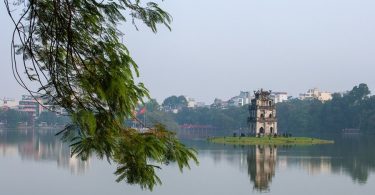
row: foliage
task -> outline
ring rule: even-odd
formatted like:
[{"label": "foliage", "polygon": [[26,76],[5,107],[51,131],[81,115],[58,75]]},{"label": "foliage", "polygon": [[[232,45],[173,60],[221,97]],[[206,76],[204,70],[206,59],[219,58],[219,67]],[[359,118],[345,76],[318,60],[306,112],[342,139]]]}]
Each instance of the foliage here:
[{"label": "foliage", "polygon": [[0,110],[0,121],[4,123],[8,128],[17,128],[17,127],[19,123],[32,122],[31,119],[31,118],[27,113],[18,111],[13,109],[9,109],[5,110]]},{"label": "foliage", "polygon": [[187,107],[188,102],[187,101],[185,97],[181,95],[182,96],[171,96],[165,99],[162,104],[163,108],[174,109],[181,109]]},{"label": "foliage", "polygon": [[[119,41],[119,37],[123,35],[117,28],[118,23],[130,21],[135,25],[135,20],[140,20],[150,28],[153,32],[157,32],[157,24],[163,24],[168,28],[171,21],[171,16],[159,7],[158,3],[126,0],[100,1],[92,0],[49,0],[15,0],[13,6],[9,0],[5,0],[7,10],[14,23],[15,27],[12,45],[12,63],[15,77],[19,83],[33,95],[37,95],[50,100],[52,104],[58,105],[67,110],[73,122],[61,132],[64,140],[71,143],[72,149],[72,155],[77,154],[83,159],[87,159],[90,155],[94,153],[101,157],[117,163],[120,167],[116,172],[120,180],[124,180],[130,183],[137,183],[144,187],[151,189],[159,181],[154,171],[156,167],[149,162],[156,162],[163,163],[176,160],[180,167],[187,166],[188,159],[195,159],[194,152],[179,144],[174,136],[159,125],[144,134],[124,125],[123,120],[135,117],[132,112],[144,97],[149,97],[148,92],[142,83],[136,83],[133,78],[139,76],[138,67],[131,57],[127,48]],[[28,87],[20,74],[20,67],[25,71],[27,78],[40,86],[36,92]],[[22,59],[21,64],[15,59]],[[13,17],[20,14],[19,18]],[[17,53],[21,58],[16,57]]]},{"label": "foliage", "polygon": [[[359,84],[358,86],[354,86],[353,89],[345,93],[337,93],[333,94],[333,99],[324,103],[316,99],[306,100],[293,99],[288,101],[276,104],[277,108],[278,129],[279,133],[291,133],[294,135],[305,135],[311,133],[334,132],[338,132],[345,128],[359,128],[363,132],[374,132],[375,126],[375,95],[371,96],[370,91],[366,84]],[[226,135],[231,135],[233,130],[241,129],[246,129],[248,126],[246,119],[249,115],[248,110],[248,105],[240,107],[229,107],[224,109],[215,107],[207,108],[208,107],[196,108],[184,108],[175,114],[170,114],[177,124],[211,125],[224,131]]]},{"label": "foliage", "polygon": [[69,117],[61,115],[58,115],[58,114],[54,112],[46,111],[47,112],[42,112],[38,118],[37,117],[36,123],[39,124],[43,122],[47,123],[49,125],[63,125],[67,124],[71,122]]},{"label": "foliage", "polygon": [[[139,108],[140,112],[139,110],[137,117],[138,119],[143,121],[131,121],[134,123],[142,126],[151,127],[156,126],[159,124],[163,124],[168,129],[174,132],[175,132],[179,129],[178,125],[174,120],[173,115],[170,113],[161,111],[160,106],[156,100],[155,99],[151,99]],[[143,110],[146,112],[142,113],[142,111]]]},{"label": "foliage", "polygon": [[174,132],[177,132],[179,128],[178,124],[174,121],[173,116],[169,113],[164,112],[160,111],[156,111],[152,112],[148,112],[145,114],[146,120],[146,126],[154,126],[160,123],[166,126],[166,128]]},{"label": "foliage", "polygon": [[175,119],[178,124],[190,124],[207,125],[211,125],[224,130],[230,131],[241,128],[246,128],[247,126],[246,118],[248,117],[248,106],[243,106],[241,107],[229,107],[228,109],[214,108],[208,108],[182,109],[181,111],[174,115]]},{"label": "foliage", "polygon": [[156,100],[157,99],[151,99],[147,102],[146,102],[144,106],[145,106],[146,110],[147,111],[152,112],[160,110],[160,106]]},{"label": "foliage", "polygon": [[362,132],[372,132],[375,128],[375,123],[373,122],[375,118],[375,96],[370,96],[370,92],[366,84],[361,84],[352,88],[352,90],[342,94],[337,93],[333,95],[333,100],[323,103],[316,100],[306,100],[308,101],[294,100],[281,103],[277,105],[278,120],[279,130],[296,133],[307,132],[337,132],[346,128],[352,128],[361,129]]}]

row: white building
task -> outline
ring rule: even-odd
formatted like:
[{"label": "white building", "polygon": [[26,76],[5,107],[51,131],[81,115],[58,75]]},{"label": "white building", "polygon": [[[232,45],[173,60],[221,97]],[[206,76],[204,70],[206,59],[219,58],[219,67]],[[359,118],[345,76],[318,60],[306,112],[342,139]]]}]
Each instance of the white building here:
[{"label": "white building", "polygon": [[204,103],[206,102],[196,102],[196,107],[206,107],[208,106]]},{"label": "white building", "polygon": [[190,98],[186,96],[185,97],[187,101],[187,107],[189,108],[193,108],[197,106],[197,103],[194,98]]},{"label": "white building", "polygon": [[250,104],[251,103],[251,99],[254,97],[250,91],[240,91],[240,94],[237,96],[231,98],[228,102],[229,105],[232,106],[239,106],[239,107]]},{"label": "white building", "polygon": [[18,101],[14,99],[10,98],[4,98],[0,100],[0,107],[4,109],[17,109],[18,107]]},{"label": "white building", "polygon": [[287,92],[273,92],[272,91],[271,96],[273,99],[275,104],[278,103],[283,102],[288,100],[288,96]]},{"label": "white building", "polygon": [[317,99],[323,102],[327,101],[332,99],[332,94],[329,92],[322,92],[317,89],[318,88],[308,89],[307,93],[304,93],[299,95],[299,99],[303,100],[310,99]]}]

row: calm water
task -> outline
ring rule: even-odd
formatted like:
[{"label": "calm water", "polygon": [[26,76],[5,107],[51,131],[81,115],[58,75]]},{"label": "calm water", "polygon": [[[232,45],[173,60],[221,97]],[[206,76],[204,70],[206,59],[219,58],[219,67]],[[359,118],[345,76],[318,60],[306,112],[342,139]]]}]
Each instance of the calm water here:
[{"label": "calm water", "polygon": [[73,158],[69,158],[69,149],[56,138],[53,133],[38,131],[0,131],[0,194],[36,194],[40,195],[61,194],[88,194],[92,195],[107,194],[158,194],[162,195],[175,194],[197,195],[202,194],[259,194],[263,193],[276,194],[375,194],[375,147],[374,136],[340,136],[335,138],[336,144],[332,145],[309,146],[299,147],[294,146],[282,147],[266,147],[256,146],[240,147],[210,144],[203,141],[185,142],[199,151],[200,166],[193,165],[190,170],[186,170],[181,174],[175,165],[169,165],[159,172],[163,185],[156,187],[153,192],[143,191],[137,186],[130,186],[124,183],[116,183],[113,173],[115,169],[114,165],[110,165],[105,161],[98,160],[94,158],[87,162],[83,162]]}]

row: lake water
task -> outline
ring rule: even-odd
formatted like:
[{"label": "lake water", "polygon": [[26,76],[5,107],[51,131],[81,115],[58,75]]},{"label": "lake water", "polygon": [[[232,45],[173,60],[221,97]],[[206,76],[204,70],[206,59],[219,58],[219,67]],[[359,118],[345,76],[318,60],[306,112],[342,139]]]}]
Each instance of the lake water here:
[{"label": "lake water", "polygon": [[180,195],[189,195],[254,194],[308,194],[371,194],[375,194],[375,136],[361,136],[355,135],[335,136],[335,144],[331,145],[303,146],[248,146],[244,147],[236,146],[211,144],[204,141],[185,141],[186,144],[197,149],[199,153],[199,166],[193,164],[190,170],[185,169],[181,174],[176,165],[166,166],[158,173],[164,183],[151,191],[141,190],[139,186],[131,186],[124,183],[116,183],[114,173],[115,167],[104,161],[93,158],[86,162],[69,157],[69,148],[60,142],[51,132],[39,131],[1,131],[0,133],[0,194],[12,195],[31,194],[45,195],[88,194],[93,195],[106,194],[110,195],[123,194],[137,195],[141,194]]}]

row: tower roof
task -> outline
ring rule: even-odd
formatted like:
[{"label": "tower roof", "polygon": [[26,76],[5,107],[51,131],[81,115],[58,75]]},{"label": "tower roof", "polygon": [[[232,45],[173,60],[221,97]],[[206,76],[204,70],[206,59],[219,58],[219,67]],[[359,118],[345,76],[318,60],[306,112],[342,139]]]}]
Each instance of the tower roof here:
[{"label": "tower roof", "polygon": [[262,98],[266,98],[271,94],[271,90],[268,91],[261,89],[260,90],[254,91],[255,98],[257,99]]}]

